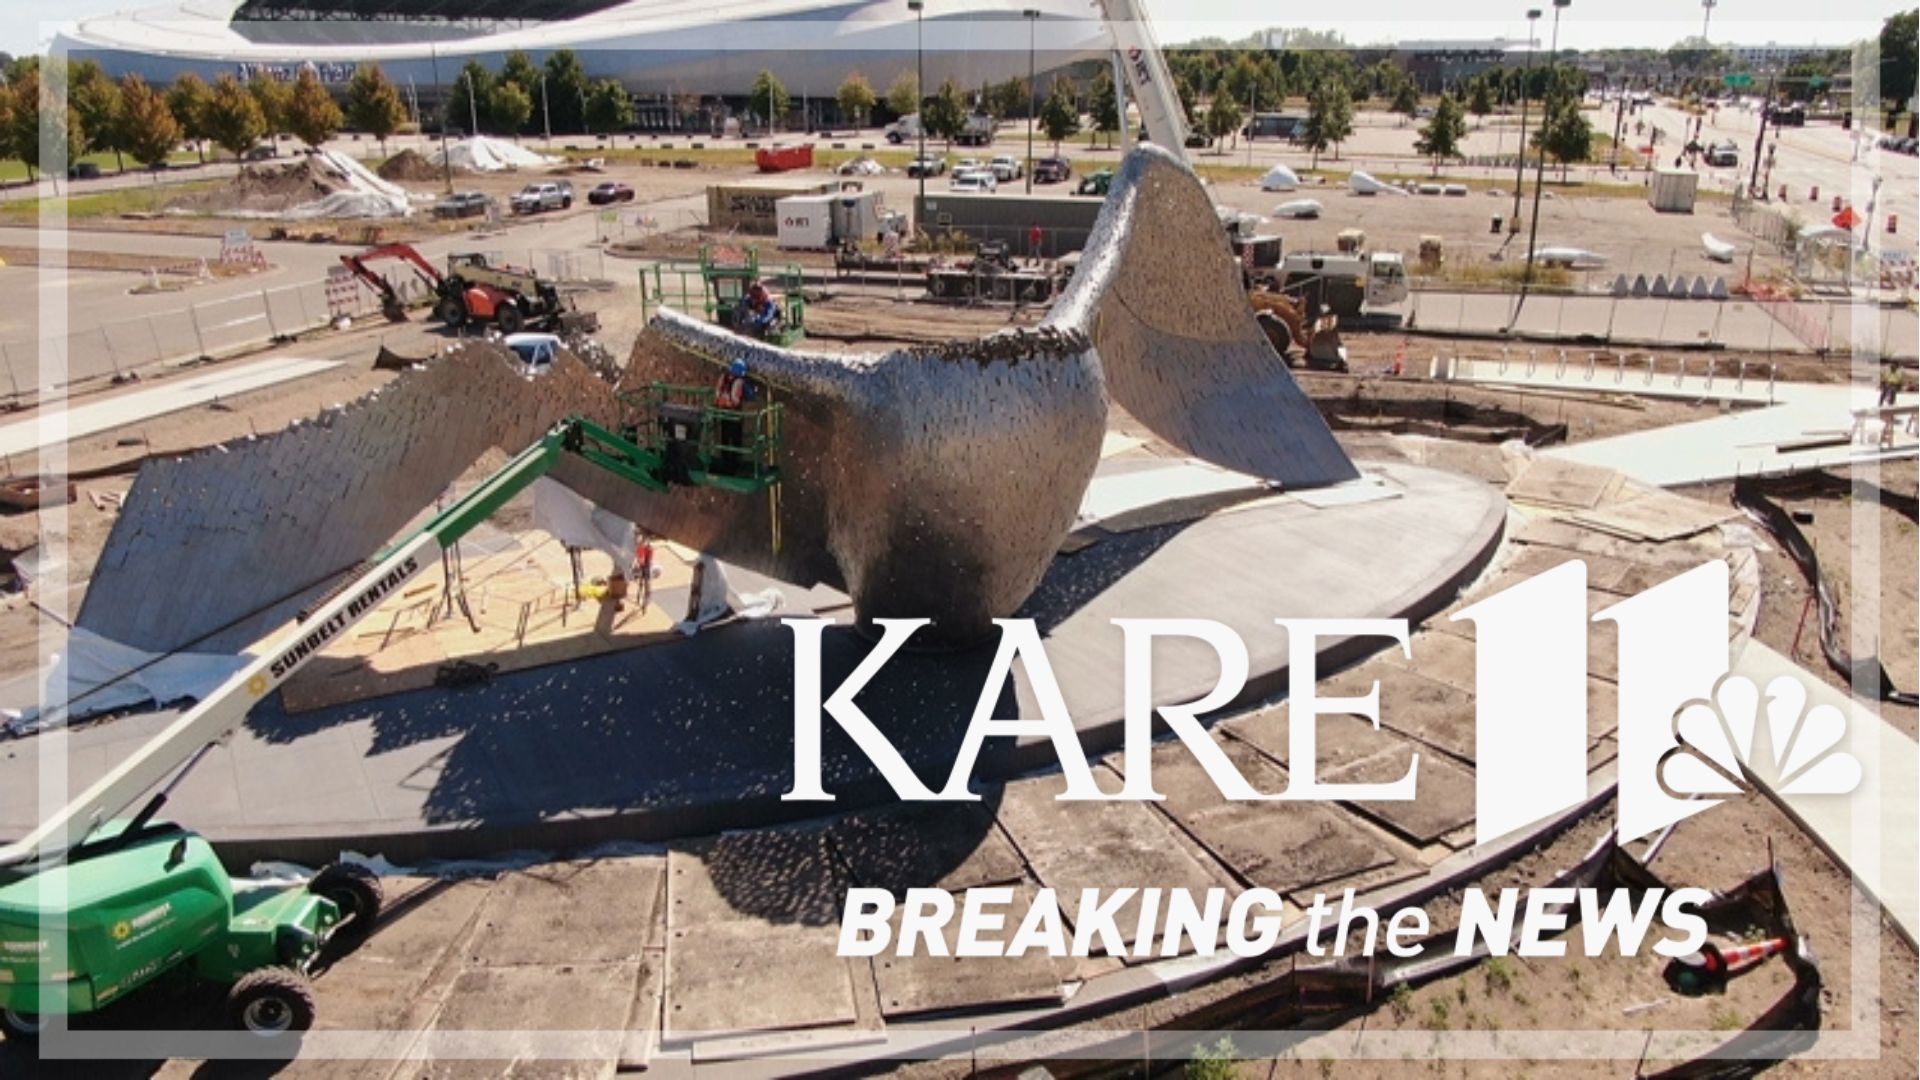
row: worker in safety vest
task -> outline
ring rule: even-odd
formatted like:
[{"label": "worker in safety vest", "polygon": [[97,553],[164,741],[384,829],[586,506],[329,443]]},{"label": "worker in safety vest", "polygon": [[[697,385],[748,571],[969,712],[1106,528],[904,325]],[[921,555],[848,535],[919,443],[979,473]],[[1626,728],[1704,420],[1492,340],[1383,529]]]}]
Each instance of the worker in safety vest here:
[{"label": "worker in safety vest", "polygon": [[714,404],[717,408],[736,410],[741,409],[753,396],[752,386],[748,378],[748,363],[743,359],[734,359],[716,383]]},{"label": "worker in safety vest", "polygon": [[769,291],[761,281],[753,281],[744,297],[748,313],[747,322],[749,330],[757,336],[764,337],[772,330],[779,319],[779,309]]},{"label": "worker in safety vest", "polygon": [[720,473],[749,472],[744,442],[745,426],[738,414],[755,396],[755,390],[748,376],[749,368],[745,359],[735,359],[721,376],[715,388],[714,408],[730,412],[717,418],[717,443],[710,467]]}]

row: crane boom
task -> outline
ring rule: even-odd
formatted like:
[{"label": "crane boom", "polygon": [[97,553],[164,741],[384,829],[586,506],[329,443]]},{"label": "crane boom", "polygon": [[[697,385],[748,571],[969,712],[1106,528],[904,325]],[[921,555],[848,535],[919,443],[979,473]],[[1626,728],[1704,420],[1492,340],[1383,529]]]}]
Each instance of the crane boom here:
[{"label": "crane boom", "polygon": [[[1124,76],[1128,92],[1139,107],[1149,139],[1188,164],[1185,151],[1187,131],[1184,115],[1170,71],[1154,37],[1152,27],[1143,7],[1134,0],[1099,0],[1099,7],[1119,54],[1117,65]],[[1123,101],[1120,108],[1122,128],[1126,127]]]}]

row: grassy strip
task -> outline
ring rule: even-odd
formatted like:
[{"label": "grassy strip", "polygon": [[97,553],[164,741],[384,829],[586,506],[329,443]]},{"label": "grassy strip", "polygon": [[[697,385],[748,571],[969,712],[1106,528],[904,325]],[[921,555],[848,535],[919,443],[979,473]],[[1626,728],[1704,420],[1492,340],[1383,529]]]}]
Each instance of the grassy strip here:
[{"label": "grassy strip", "polygon": [[[0,183],[19,183],[29,180],[29,170],[23,162],[15,159],[0,159]],[[90,163],[96,166],[106,175],[117,175],[119,171],[114,153],[101,152],[87,155],[79,159],[79,163]],[[168,159],[170,164],[179,165],[198,163],[198,154],[188,151],[174,153]],[[142,166],[127,158],[125,173],[145,172]],[[34,176],[44,176],[39,171],[35,169]]]},{"label": "grassy strip", "polygon": [[207,191],[224,181],[204,180],[161,186],[128,187],[48,199],[26,199],[0,203],[0,220],[10,224],[36,224],[44,207],[64,207],[65,216],[75,221],[119,217],[132,213],[158,213],[177,198]]}]

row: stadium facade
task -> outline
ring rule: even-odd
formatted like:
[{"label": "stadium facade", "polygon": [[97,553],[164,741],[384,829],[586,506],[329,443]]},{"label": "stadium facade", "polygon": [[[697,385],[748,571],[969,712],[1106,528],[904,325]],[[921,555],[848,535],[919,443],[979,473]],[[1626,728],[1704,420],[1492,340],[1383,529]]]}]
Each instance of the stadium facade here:
[{"label": "stadium facade", "polygon": [[[1030,34],[1041,73],[1106,53],[1110,41],[1086,0],[931,0],[921,26],[905,0],[747,0],[722,6],[696,0],[170,0],[160,6],[81,20],[57,35],[54,48],[96,59],[113,75],[137,71],[150,81],[167,82],[189,70],[207,78],[225,74],[287,78],[309,63],[327,83],[344,83],[362,63],[376,63],[398,83],[425,97],[438,95],[470,59],[497,70],[511,51],[524,50],[537,63],[561,48],[576,51],[591,78],[614,77],[637,95],[743,95],[759,70],[772,70],[794,95],[830,96],[850,71],[863,72],[878,91],[923,61],[928,88],[950,77],[965,88],[1028,74]],[[1041,13],[1030,26],[1025,10]]]}]

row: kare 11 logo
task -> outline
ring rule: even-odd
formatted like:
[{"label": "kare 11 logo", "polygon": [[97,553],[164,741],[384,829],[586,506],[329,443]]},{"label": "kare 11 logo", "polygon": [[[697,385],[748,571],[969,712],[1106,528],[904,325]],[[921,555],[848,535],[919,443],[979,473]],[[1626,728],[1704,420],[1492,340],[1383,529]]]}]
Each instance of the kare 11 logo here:
[{"label": "kare 11 logo", "polygon": [[[1588,798],[1588,667],[1590,622],[1612,622],[1618,630],[1617,833],[1622,844],[1650,835],[1744,792],[1748,778],[1759,778],[1784,796],[1845,795],[1861,784],[1862,766],[1844,748],[1847,719],[1834,705],[1808,706],[1807,688],[1786,675],[1762,687],[1729,672],[1728,565],[1711,561],[1588,616],[1587,565],[1575,559],[1461,610],[1451,617],[1475,626],[1476,843],[1491,841],[1573,809]],[[1097,785],[1034,623],[1023,619],[995,619],[1002,636],[946,785],[929,789],[854,701],[860,691],[929,619],[880,619],[877,646],[831,695],[822,697],[821,642],[827,619],[786,619],[795,637],[795,771],[787,801],[832,801],[820,778],[823,714],[838,723],[903,801],[975,801],[971,773],[987,737],[1040,737],[1052,741],[1065,781],[1061,801],[1162,800],[1150,776],[1153,718],[1158,715],[1230,801],[1405,801],[1417,798],[1419,754],[1397,781],[1331,784],[1317,778],[1316,718],[1323,714],[1357,716],[1380,728],[1379,683],[1362,697],[1330,698],[1315,694],[1316,643],[1325,638],[1375,636],[1390,639],[1411,659],[1410,627],[1405,619],[1281,619],[1289,648],[1289,787],[1283,792],[1256,791],[1207,732],[1199,717],[1233,702],[1245,684],[1250,664],[1244,641],[1217,621],[1187,619],[1115,619],[1124,636],[1124,785],[1110,794]],[[1154,705],[1151,692],[1152,642],[1166,636],[1198,637],[1218,652],[1222,676],[1210,692],[1191,703]],[[1008,719],[993,715],[1015,661],[1023,664],[1040,716]]]}]

